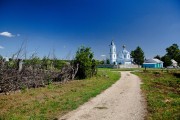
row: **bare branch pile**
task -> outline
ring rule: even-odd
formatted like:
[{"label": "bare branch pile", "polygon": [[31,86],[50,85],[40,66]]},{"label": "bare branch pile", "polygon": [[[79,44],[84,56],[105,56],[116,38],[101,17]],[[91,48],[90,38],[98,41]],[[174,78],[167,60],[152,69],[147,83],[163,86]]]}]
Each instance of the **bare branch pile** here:
[{"label": "bare branch pile", "polygon": [[[18,67],[21,65],[16,65],[16,67],[9,67],[5,62],[1,60],[0,63],[0,92],[5,92],[3,93],[7,94],[11,91],[15,91],[17,90],[29,88],[33,88],[42,87],[51,83],[52,82],[66,82],[69,80],[73,80],[78,70],[78,64],[75,68],[74,66],[70,64],[66,64],[62,69],[58,71],[56,70],[51,70],[41,69],[38,67],[30,66],[32,65],[28,66]],[[16,64],[20,64],[18,60],[15,61]]]}]

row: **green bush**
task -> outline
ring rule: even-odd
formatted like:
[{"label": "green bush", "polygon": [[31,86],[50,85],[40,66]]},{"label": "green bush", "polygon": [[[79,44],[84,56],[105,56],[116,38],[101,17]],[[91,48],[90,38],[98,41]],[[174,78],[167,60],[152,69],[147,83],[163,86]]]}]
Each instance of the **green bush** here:
[{"label": "green bush", "polygon": [[87,47],[81,46],[76,53],[76,56],[74,62],[75,66],[77,64],[79,64],[79,68],[76,76],[77,77],[80,79],[84,79],[90,77],[91,77],[96,74],[97,70],[96,65],[97,67],[97,62],[93,59],[93,55],[94,57],[92,50],[91,52],[91,48]]}]

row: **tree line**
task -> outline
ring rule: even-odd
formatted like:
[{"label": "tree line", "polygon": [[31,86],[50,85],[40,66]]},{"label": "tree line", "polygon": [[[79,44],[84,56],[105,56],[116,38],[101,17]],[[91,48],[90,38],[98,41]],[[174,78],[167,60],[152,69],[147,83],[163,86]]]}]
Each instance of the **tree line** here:
[{"label": "tree line", "polygon": [[180,64],[180,50],[178,45],[176,44],[172,44],[172,45],[166,48],[166,54],[165,55],[161,57],[160,55],[155,55],[157,56],[153,57],[163,61],[164,63],[164,67],[171,66],[172,64],[172,60],[171,62],[172,59],[176,61],[178,64],[179,66]]},{"label": "tree line", "polygon": [[[174,59],[180,66],[180,50],[178,45],[176,44],[172,44],[172,45],[166,48],[166,53],[165,55],[161,57],[160,55],[156,55],[154,58],[158,59],[162,61],[163,61],[164,65],[164,67],[171,66],[172,64],[171,60]],[[133,58],[133,62],[138,65],[142,65],[143,64],[145,59],[143,49],[142,51],[141,47],[138,46],[134,51],[131,51],[131,57]]]}]

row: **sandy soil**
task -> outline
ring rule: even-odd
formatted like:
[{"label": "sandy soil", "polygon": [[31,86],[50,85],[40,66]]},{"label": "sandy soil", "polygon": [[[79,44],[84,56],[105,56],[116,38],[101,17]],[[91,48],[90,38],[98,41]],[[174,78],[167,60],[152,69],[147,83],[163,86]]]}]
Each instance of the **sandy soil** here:
[{"label": "sandy soil", "polygon": [[135,75],[134,75],[127,71],[123,72],[121,72],[121,79],[119,80],[109,88],[99,95],[94,98],[93,98],[88,102],[81,106],[77,109],[71,112],[60,118],[58,119],[61,120],[143,120],[145,116],[146,112],[146,107],[145,100],[141,93],[140,86],[141,82],[139,78]]}]

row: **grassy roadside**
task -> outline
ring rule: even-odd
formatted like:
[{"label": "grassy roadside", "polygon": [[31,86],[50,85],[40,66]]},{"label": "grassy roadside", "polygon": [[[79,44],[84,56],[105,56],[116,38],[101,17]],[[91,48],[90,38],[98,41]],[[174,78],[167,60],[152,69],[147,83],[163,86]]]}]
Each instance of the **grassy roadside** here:
[{"label": "grassy roadside", "polygon": [[139,76],[142,80],[143,83],[141,87],[146,96],[147,102],[148,112],[147,119],[150,120],[179,120],[180,118],[180,71],[168,71],[170,72],[164,71],[165,72],[159,71],[153,71],[149,72],[136,72],[135,74]]},{"label": "grassy roadside", "polygon": [[[164,72],[170,71],[171,72],[180,70],[180,69],[178,69],[172,68],[174,69],[170,69],[162,68],[164,69],[160,68],[146,68],[146,70],[147,71],[152,71],[150,72],[157,71],[166,71]],[[144,71],[145,69],[145,68],[120,68],[116,69],[110,69],[113,71]],[[102,67],[101,69],[103,69]]]},{"label": "grassy roadside", "polygon": [[0,95],[0,120],[11,120],[11,119],[15,120],[28,119],[32,120],[37,119],[54,119],[57,117],[59,117],[83,104],[83,103],[88,101],[91,97],[94,97],[101,92],[109,87],[119,79],[120,75],[120,74],[116,72],[112,72],[109,70],[99,70],[97,76],[89,79],[83,80],[77,80],[71,81],[65,84],[52,84],[43,88],[39,88],[26,90],[25,91],[10,95]]}]

